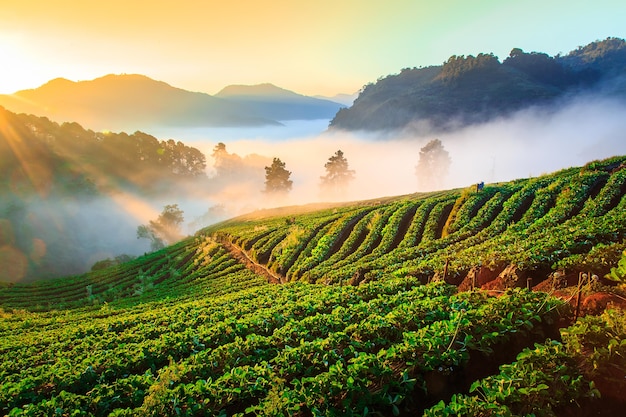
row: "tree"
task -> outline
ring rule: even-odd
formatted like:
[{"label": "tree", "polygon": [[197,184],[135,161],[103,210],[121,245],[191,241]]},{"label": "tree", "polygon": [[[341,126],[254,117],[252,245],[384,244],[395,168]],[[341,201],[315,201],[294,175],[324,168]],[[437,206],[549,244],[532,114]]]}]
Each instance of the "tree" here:
[{"label": "tree", "polygon": [[265,192],[271,194],[285,194],[291,190],[293,183],[290,179],[291,172],[285,169],[285,163],[278,158],[274,158],[271,166],[265,168],[266,173],[265,178]]},{"label": "tree", "polygon": [[156,220],[150,220],[148,225],[140,225],[137,229],[137,239],[144,238],[151,240],[151,250],[158,250],[181,239],[182,238],[181,229],[181,225],[184,221],[183,215],[183,211],[179,209],[177,204],[165,206],[162,212]]},{"label": "tree", "polygon": [[213,149],[213,151],[211,155],[214,159],[214,167],[217,175],[221,176],[225,174],[225,164],[229,157],[230,156],[226,149],[226,145],[220,141]]},{"label": "tree", "polygon": [[136,258],[133,256],[125,254],[120,255],[116,256],[112,259],[108,258],[95,262],[91,267],[91,271],[95,271],[105,269],[114,266],[129,262]]},{"label": "tree", "polygon": [[220,142],[213,148],[212,156],[214,159],[214,167],[217,177],[223,179],[231,178],[238,174],[240,174],[244,167],[244,163],[240,156],[236,154],[231,154],[228,152],[224,143]]},{"label": "tree", "polygon": [[321,177],[322,183],[321,182],[322,191],[328,193],[336,194],[336,195],[344,193],[349,182],[353,180],[355,172],[356,171],[348,169],[348,162],[341,150],[337,150],[333,156],[331,156],[324,166],[326,170],[326,175]]},{"label": "tree", "polygon": [[455,82],[473,72],[485,72],[483,71],[497,68],[500,64],[498,58],[492,54],[479,53],[475,58],[472,54],[466,57],[464,55],[458,56],[454,55],[449,58],[444,64],[438,78],[447,83]]},{"label": "tree", "polygon": [[448,173],[451,162],[449,154],[444,148],[441,141],[437,139],[432,140],[420,150],[419,160],[415,170],[418,181],[419,188],[422,190],[431,190],[441,188],[444,178]]}]

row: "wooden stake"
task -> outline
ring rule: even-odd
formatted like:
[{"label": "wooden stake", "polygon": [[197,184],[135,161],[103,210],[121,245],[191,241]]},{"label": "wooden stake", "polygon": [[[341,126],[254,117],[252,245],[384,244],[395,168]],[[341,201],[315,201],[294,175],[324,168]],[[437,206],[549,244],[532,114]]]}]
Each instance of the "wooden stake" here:
[{"label": "wooden stake", "polygon": [[581,296],[582,290],[581,292],[584,274],[580,271],[577,289],[577,297],[575,313],[574,322],[578,319],[580,312],[580,306]]},{"label": "wooden stake", "polygon": [[447,278],[449,263],[449,259],[446,259],[446,264],[445,262],[443,277],[443,281],[446,282]]},{"label": "wooden stake", "polygon": [[532,284],[533,280],[532,277],[528,277],[527,280],[527,290],[532,291]]}]

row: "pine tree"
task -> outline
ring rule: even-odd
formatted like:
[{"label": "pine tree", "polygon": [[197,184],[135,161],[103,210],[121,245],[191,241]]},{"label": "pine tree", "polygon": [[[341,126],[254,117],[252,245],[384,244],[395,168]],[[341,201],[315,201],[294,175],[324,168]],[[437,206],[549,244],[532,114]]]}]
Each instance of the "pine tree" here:
[{"label": "pine tree", "polygon": [[415,171],[418,181],[419,189],[423,191],[439,189],[442,187],[444,178],[447,176],[451,162],[449,154],[444,148],[441,141],[437,139],[432,140],[420,150],[419,160]]},{"label": "pine tree", "polygon": [[322,180],[321,186],[324,193],[338,194],[343,194],[347,187],[348,183],[354,179],[355,171],[348,169],[348,162],[341,150],[337,150],[333,156],[331,156],[324,166],[326,170],[326,175],[319,178]]},{"label": "pine tree", "polygon": [[286,194],[291,190],[293,183],[290,179],[291,172],[285,169],[285,163],[278,158],[274,158],[271,166],[265,168],[266,173],[265,180],[265,188],[264,192],[271,194]]}]

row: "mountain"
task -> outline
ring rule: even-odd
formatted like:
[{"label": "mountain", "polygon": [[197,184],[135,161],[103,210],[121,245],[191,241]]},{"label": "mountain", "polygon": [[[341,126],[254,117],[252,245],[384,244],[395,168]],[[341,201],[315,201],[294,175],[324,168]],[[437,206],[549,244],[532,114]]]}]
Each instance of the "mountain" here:
[{"label": "mountain", "polygon": [[350,94],[341,93],[333,96],[325,96],[319,95],[313,96],[316,98],[333,101],[341,104],[345,106],[351,106],[356,98],[358,97],[358,93]]},{"label": "mountain", "polygon": [[227,88],[221,97],[183,90],[145,76],[124,74],[120,75],[108,75],[94,80],[74,82],[59,77],[35,89],[19,91],[10,95],[0,95],[0,106],[17,113],[28,113],[46,117],[59,122],[72,121],[95,130],[127,131],[148,130],[152,127],[249,126],[280,125],[278,120],[332,118],[339,108],[339,104],[304,96],[273,86],[269,89],[253,89],[244,95],[231,93],[236,90]]},{"label": "mountain", "polygon": [[327,100],[322,100],[302,95],[268,84],[253,86],[228,86],[215,96],[176,88],[164,82],[154,80],[142,75],[123,75],[106,75],[93,80],[75,82],[61,78],[55,79],[35,89],[23,90],[10,95],[0,95],[0,105],[13,112],[44,116],[59,122],[73,121],[95,130],[125,131],[148,130],[153,127],[242,127],[272,125],[280,125],[280,120],[309,119],[331,119],[343,105]]},{"label": "mountain", "polygon": [[619,262],[626,245],[626,157],[621,156],[539,177],[477,187],[318,207],[295,207],[254,213],[213,225],[174,245],[127,262],[81,275],[34,283],[0,283],[0,313],[1,415],[190,416],[201,415],[292,416],[396,416],[619,415],[626,405],[626,317],[624,313],[626,288],[602,277]]},{"label": "mountain", "polygon": [[339,103],[328,100],[301,95],[268,83],[255,85],[232,85],[226,87],[216,94],[216,97],[228,100],[239,105],[250,113],[277,120],[298,120],[331,119],[343,105]]},{"label": "mountain", "polygon": [[148,130],[150,126],[182,126],[189,127],[212,126],[258,126],[277,123],[276,121],[249,112],[235,103],[202,93],[186,91],[141,75],[109,75],[89,81],[75,82],[60,78],[51,81],[35,89],[19,91],[11,95],[0,95],[0,105],[13,112],[34,114],[48,117],[58,122],[72,121],[95,130],[127,131]]},{"label": "mountain", "polygon": [[535,52],[527,53],[518,48],[513,49],[508,57],[502,62],[492,54],[480,54],[476,56],[452,56],[442,65],[423,68],[404,69],[398,74],[388,76],[366,86],[351,107],[340,110],[330,124],[330,128],[352,130],[392,130],[408,128],[427,128],[444,129],[466,124],[485,121],[529,106],[550,104],[561,98],[568,97],[581,92],[611,94],[626,98],[626,43],[623,39],[609,38],[603,41],[597,41],[562,56],[551,57],[547,54]]}]

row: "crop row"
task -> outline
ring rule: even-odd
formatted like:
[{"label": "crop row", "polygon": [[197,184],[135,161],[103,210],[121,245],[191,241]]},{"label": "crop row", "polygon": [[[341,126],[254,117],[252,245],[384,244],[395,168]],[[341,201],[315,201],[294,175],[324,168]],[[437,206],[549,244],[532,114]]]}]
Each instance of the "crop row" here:
[{"label": "crop row", "polygon": [[[3,338],[0,351],[4,355],[0,372],[3,395],[2,403],[8,404],[34,400],[47,392],[71,391],[78,394],[89,389],[90,383],[111,381],[131,372],[148,371],[166,363],[170,356],[178,358],[200,348],[214,348],[249,333],[264,334],[272,331],[290,317],[317,313],[320,308],[327,312],[339,305],[371,298],[383,294],[405,290],[410,283],[404,282],[362,289],[346,296],[340,288],[326,287],[316,293],[305,287],[295,287],[286,291],[273,286],[262,292],[247,291],[222,297],[214,302],[204,297],[201,302],[178,303],[171,307],[155,305],[138,313],[135,308],[123,312],[115,311],[109,316],[104,312],[98,320],[86,315],[83,321],[76,317],[71,325],[49,326],[51,322],[62,323],[67,314],[42,317],[33,314],[31,318],[5,322],[6,332],[14,335],[9,338]],[[89,381],[83,374],[85,369],[89,370]]]},{"label": "crop row", "polygon": [[[219,297],[171,305],[154,303],[150,309],[129,308],[94,320],[88,314],[66,326],[48,327],[51,321],[60,321],[61,316],[41,317],[34,312],[29,326],[0,345],[1,364],[0,410],[13,415],[44,414],[52,407],[95,415],[107,415],[112,412],[134,414],[140,406],[150,414],[211,414],[238,409],[261,410],[273,402],[275,393],[281,392],[284,403],[275,412],[292,412],[303,405],[312,412],[337,413],[348,410],[389,410],[393,407],[403,407],[404,401],[416,389],[423,389],[423,374],[441,368],[463,368],[471,351],[485,351],[520,332],[525,332],[553,316],[556,302],[539,293],[513,292],[501,298],[492,298],[480,293],[454,294],[454,287],[441,284],[423,286],[416,280],[402,279],[368,283],[357,287],[294,284],[264,286]],[[4,323],[9,332],[11,326],[23,326],[25,320]],[[120,388],[134,394],[120,398]]]},{"label": "crop row", "polygon": [[[0,294],[0,306],[32,310],[45,310],[53,308],[96,307],[118,300],[127,303],[138,303],[166,297],[192,296],[195,291],[216,291],[224,294],[231,286],[224,286],[222,281],[229,275],[238,274],[244,270],[244,266],[237,261],[220,245],[210,239],[197,237],[155,253],[146,255],[129,263],[68,279],[40,282],[35,285],[17,284],[5,287]],[[263,280],[256,276],[253,281],[247,280],[250,285],[257,285]],[[237,287],[244,283],[234,283]]]},{"label": "crop row", "polygon": [[[624,222],[623,199],[626,194],[626,169],[622,169],[624,157],[589,164],[581,169],[572,168],[546,176],[502,184],[489,185],[480,191],[469,189],[405,197],[379,202],[374,201],[301,214],[245,220],[235,219],[209,228],[194,237],[161,251],[145,255],[121,266],[65,279],[31,284],[3,284],[0,294],[0,306],[40,310],[98,305],[117,300],[152,300],[164,297],[192,296],[196,285],[211,292],[211,277],[222,271],[237,273],[236,261],[228,257],[221,246],[208,243],[203,237],[215,233],[244,249],[251,258],[282,275],[287,281],[346,282],[359,273],[369,279],[388,274],[427,276],[441,271],[447,262],[450,276],[460,276],[478,264],[500,267],[509,262],[528,268],[545,271],[561,266],[575,267],[579,259],[605,245],[617,245],[625,238],[622,226]],[[203,257],[212,257],[220,250],[214,263],[198,262]],[[201,253],[208,244],[215,253]]]},{"label": "crop row", "polygon": [[[616,400],[610,393],[622,392],[626,387],[623,377],[626,371],[626,319],[618,310],[608,310],[598,317],[587,316],[568,328],[561,330],[563,342],[550,340],[521,352],[513,363],[501,366],[499,374],[475,382],[471,385],[469,395],[463,394],[454,395],[448,402],[442,401],[424,412],[424,416],[492,415],[505,416],[532,415],[549,417],[571,413],[580,415],[601,409],[601,393],[597,387],[603,388],[608,401]],[[579,410],[582,403],[587,411]],[[613,385],[610,390],[606,390],[608,384]]]},{"label": "crop row", "polygon": [[[523,267],[546,270],[565,264],[565,259],[593,250],[597,245],[616,244],[626,236],[618,232],[602,233],[598,225],[606,223],[604,217],[620,225],[624,216],[619,212],[620,202],[626,193],[626,170],[619,168],[625,158],[615,158],[610,160],[595,162],[581,169],[572,168],[550,175],[502,184],[489,185],[482,190],[468,189],[427,196],[405,197],[379,204],[371,203],[365,207],[356,205],[350,210],[344,209],[342,216],[331,210],[287,218],[271,219],[273,230],[266,238],[263,252],[275,270],[285,274],[288,280],[304,280],[309,282],[344,283],[360,271],[371,277],[392,274],[399,276],[409,274],[423,276],[441,272],[444,264],[449,263],[449,273],[453,276],[461,275],[478,264],[500,266],[506,263],[516,263]],[[219,228],[220,232],[238,241],[237,234],[245,229],[236,223]],[[247,230],[262,230],[263,221],[246,223]],[[577,231],[563,234],[564,224]],[[565,236],[573,242],[563,242]],[[258,259],[262,264],[267,259]]]}]

